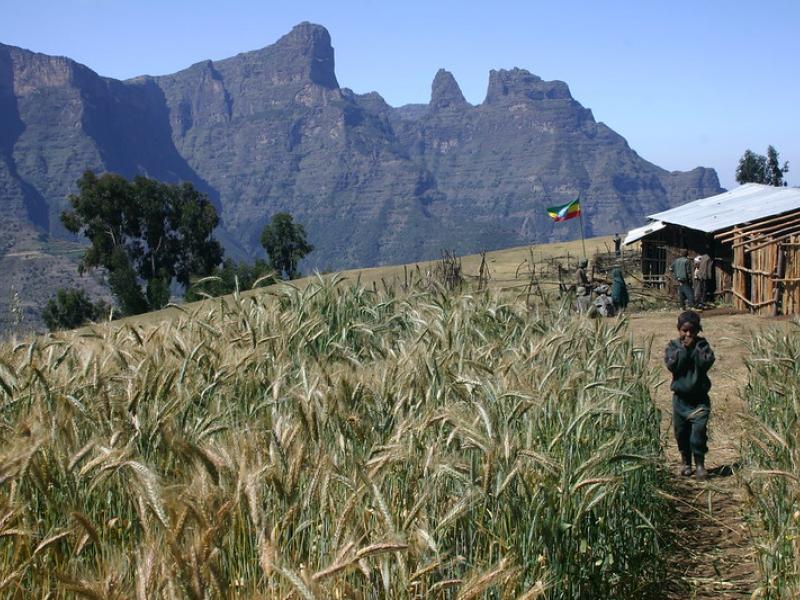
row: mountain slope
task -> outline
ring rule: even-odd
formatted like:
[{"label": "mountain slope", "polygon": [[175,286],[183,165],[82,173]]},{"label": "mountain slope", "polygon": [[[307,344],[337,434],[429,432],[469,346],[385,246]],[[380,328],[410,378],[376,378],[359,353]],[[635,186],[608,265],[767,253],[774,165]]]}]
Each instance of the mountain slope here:
[{"label": "mountain slope", "polygon": [[[71,60],[0,45],[0,232],[5,234],[4,252],[12,253],[35,238],[65,237],[58,217],[83,170],[114,171],[130,177],[140,173],[167,181],[189,180],[210,196],[223,218],[218,234],[229,252],[240,258],[260,256],[259,233],[274,212],[289,211],[305,226],[316,249],[304,268],[334,269],[411,261],[434,257],[445,247],[461,253],[576,237],[576,227],[552,225],[543,208],[581,196],[587,235],[603,235],[638,225],[643,215],[721,191],[714,170],[699,168],[687,173],[670,173],[640,158],[624,140],[573,99],[565,82],[543,80],[522,69],[491,71],[485,102],[473,107],[465,100],[453,76],[442,69],[434,77],[430,104],[392,108],[377,93],[357,94],[338,85],[329,33],[322,27],[304,22],[271,46],[219,61],[203,61],[173,75],[118,81],[106,78]],[[53,290],[46,277],[24,283],[16,267],[4,285],[17,281],[30,295],[49,296]],[[6,295],[0,289],[0,313]]]}]

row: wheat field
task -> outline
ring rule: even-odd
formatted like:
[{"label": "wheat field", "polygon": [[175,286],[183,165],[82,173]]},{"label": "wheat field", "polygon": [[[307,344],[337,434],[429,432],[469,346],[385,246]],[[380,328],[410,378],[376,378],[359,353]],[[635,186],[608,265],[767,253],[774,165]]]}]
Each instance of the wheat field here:
[{"label": "wheat field", "polygon": [[748,345],[751,357],[748,361],[749,379],[743,393],[749,409],[748,419],[751,427],[745,441],[743,456],[747,462],[746,488],[749,493],[751,528],[759,569],[759,586],[755,597],[761,598],[788,599],[800,597],[800,337],[799,333],[800,321],[795,321],[793,331],[785,332],[778,331],[764,332],[754,336]]},{"label": "wheat field", "polygon": [[496,291],[450,293],[435,286],[403,292],[368,288],[334,275],[299,289],[284,285],[265,294],[204,303],[163,325],[121,324],[44,337],[0,350],[0,596],[12,598],[459,598],[596,598],[647,597],[663,578],[666,473],[659,438],[660,415],[650,396],[658,378],[648,366],[649,348],[634,345],[625,320],[594,321],[576,317],[567,308],[547,299],[533,307]]}]

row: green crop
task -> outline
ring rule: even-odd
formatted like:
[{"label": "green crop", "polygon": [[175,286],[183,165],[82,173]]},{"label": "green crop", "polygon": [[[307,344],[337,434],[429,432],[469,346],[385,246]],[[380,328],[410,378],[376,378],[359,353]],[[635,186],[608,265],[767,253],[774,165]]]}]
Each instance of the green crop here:
[{"label": "green crop", "polygon": [[749,467],[746,485],[749,492],[751,514],[760,575],[760,584],[756,597],[780,599],[800,598],[800,338],[796,327],[790,333],[770,332],[754,336],[750,344],[749,381],[744,393],[750,411],[749,420],[751,425],[746,436],[744,454]]}]

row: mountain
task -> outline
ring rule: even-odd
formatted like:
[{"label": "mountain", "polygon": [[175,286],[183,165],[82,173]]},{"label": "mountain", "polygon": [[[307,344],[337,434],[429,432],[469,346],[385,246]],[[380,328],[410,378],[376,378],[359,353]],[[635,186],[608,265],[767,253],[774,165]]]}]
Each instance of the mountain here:
[{"label": "mountain", "polygon": [[[303,22],[271,46],[223,60],[201,62],[172,75],[119,81],[103,77],[73,61],[0,44],[0,231],[3,235],[1,268],[11,269],[0,291],[0,316],[11,285],[35,308],[54,292],[54,276],[69,279],[75,256],[53,254],[53,240],[69,239],[58,218],[83,170],[112,171],[128,176],[142,173],[165,181],[190,180],[214,201],[223,220],[218,235],[230,254],[240,257],[260,256],[259,233],[274,211],[289,211],[304,225],[316,249],[303,268],[335,269],[419,260],[437,256],[444,247],[460,253],[575,237],[575,228],[551,223],[543,208],[568,201],[580,194],[587,236],[613,233],[639,224],[643,215],[721,191],[715,171],[704,168],[671,173],[640,158],[617,133],[594,119],[592,112],[573,99],[565,82],[546,81],[522,69],[490,71],[486,99],[479,105],[468,104],[452,74],[441,69],[433,79],[430,103],[393,108],[378,93],[358,94],[338,85],[330,36],[323,27]],[[6,264],[22,252],[38,253],[39,269]]]}]

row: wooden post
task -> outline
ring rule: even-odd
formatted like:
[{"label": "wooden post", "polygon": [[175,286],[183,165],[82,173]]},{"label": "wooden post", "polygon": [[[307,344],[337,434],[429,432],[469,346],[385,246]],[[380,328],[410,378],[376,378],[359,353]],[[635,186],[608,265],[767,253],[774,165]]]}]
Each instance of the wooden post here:
[{"label": "wooden post", "polygon": [[[733,295],[733,303],[735,308],[741,310],[747,308],[742,299],[746,288],[744,280],[744,274],[742,270],[744,267],[744,246],[740,246],[733,249],[732,270],[732,283],[731,287]],[[738,232],[738,227],[735,227],[733,231]]]},{"label": "wooden post", "polygon": [[[582,216],[583,212],[583,208],[581,207],[579,214],[580,225],[581,237],[583,256],[588,260],[588,256],[586,252],[584,232],[584,226]],[[580,201],[580,194],[579,196],[579,203]]]},{"label": "wooden post", "polygon": [[[777,259],[776,272],[775,270],[777,280],[782,279],[785,268],[784,250],[779,243],[775,244],[777,254],[776,261]],[[779,313],[779,306],[780,294],[783,284],[779,281],[774,281],[774,295],[773,316],[777,316]]]}]

